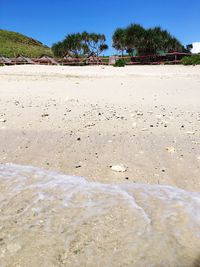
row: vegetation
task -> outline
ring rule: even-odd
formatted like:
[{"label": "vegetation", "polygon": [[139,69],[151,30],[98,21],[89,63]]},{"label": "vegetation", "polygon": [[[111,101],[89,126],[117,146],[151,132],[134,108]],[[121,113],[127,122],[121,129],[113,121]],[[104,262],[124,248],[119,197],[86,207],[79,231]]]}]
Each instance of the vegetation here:
[{"label": "vegetation", "polygon": [[193,55],[189,57],[186,57],[182,58],[181,63],[184,65],[200,65],[200,54],[196,55]]},{"label": "vegetation", "polygon": [[114,67],[125,67],[126,63],[123,59],[118,59],[114,65]]},{"label": "vegetation", "polygon": [[14,32],[4,30],[0,30],[0,55],[2,55],[6,57],[15,57],[20,54],[29,57],[39,57],[44,54],[47,55],[51,56],[53,54],[52,53],[51,49],[46,46],[45,46],[40,42],[38,41],[21,34]]},{"label": "vegetation", "polygon": [[85,56],[87,56],[91,54],[94,54],[98,56],[104,51],[108,49],[108,45],[104,42],[106,42],[106,38],[104,34],[89,33],[85,31],[86,32],[80,33],[76,33],[67,35],[65,39],[61,42],[55,43],[52,47],[53,52],[55,56],[60,57],[62,57],[68,55],[76,57]]},{"label": "vegetation", "polygon": [[124,52],[127,48],[126,43],[126,32],[125,30],[121,28],[117,28],[114,33],[113,38],[112,36],[113,42],[113,46],[117,51],[121,52],[121,53],[123,57]]},{"label": "vegetation", "polygon": [[127,27],[123,29],[119,28],[115,31],[112,38],[113,42],[113,47],[117,50],[123,55],[125,51],[131,55],[137,51],[138,55],[156,54],[162,51],[165,53],[174,51],[181,52],[184,50],[183,45],[174,37],[167,31],[159,27],[156,27],[148,29],[143,28],[140,24],[132,24]]}]

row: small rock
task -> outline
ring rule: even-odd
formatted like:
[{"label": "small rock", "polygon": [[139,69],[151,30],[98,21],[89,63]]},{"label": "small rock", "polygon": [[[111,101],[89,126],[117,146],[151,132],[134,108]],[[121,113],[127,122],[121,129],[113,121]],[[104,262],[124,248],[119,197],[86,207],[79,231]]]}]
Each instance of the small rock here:
[{"label": "small rock", "polygon": [[200,142],[194,141],[192,141],[192,144],[200,145]]},{"label": "small rock", "polygon": [[96,126],[95,125],[95,123],[89,123],[85,125],[85,128],[90,127]]},{"label": "small rock", "polygon": [[45,113],[40,116],[42,117],[48,117],[50,115],[47,113]]},{"label": "small rock", "polygon": [[20,103],[19,101],[14,101],[14,103],[17,107]]},{"label": "small rock", "polygon": [[0,123],[1,122],[5,123],[6,121],[6,119],[0,119]]},{"label": "small rock", "polygon": [[77,169],[83,167],[80,165],[76,165],[75,168]]},{"label": "small rock", "polygon": [[192,131],[187,131],[186,134],[190,135],[194,135],[196,133]]},{"label": "small rock", "polygon": [[173,147],[167,147],[166,150],[170,153],[174,153],[175,152],[175,148]]},{"label": "small rock", "polygon": [[127,171],[127,167],[126,167],[123,165],[113,165],[115,166],[111,166],[111,170],[112,170],[116,172],[126,172]]}]

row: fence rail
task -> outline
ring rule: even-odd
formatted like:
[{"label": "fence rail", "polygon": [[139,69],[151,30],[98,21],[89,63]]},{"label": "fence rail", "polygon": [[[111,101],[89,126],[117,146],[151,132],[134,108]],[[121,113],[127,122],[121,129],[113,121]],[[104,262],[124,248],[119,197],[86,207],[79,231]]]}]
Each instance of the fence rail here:
[{"label": "fence rail", "polygon": [[119,59],[125,60],[124,61],[126,65],[150,65],[179,64],[181,63],[181,59],[186,56],[191,56],[191,54],[187,53],[181,53],[175,52],[173,53],[169,53],[161,55],[155,55],[133,56],[119,56],[105,57],[99,56],[101,57],[79,58],[75,58],[69,57],[71,58],[55,59],[46,59],[45,61],[39,58],[35,58],[30,60],[34,63],[32,63],[24,61],[25,62],[18,61],[17,58],[13,59],[12,59],[11,63],[7,64],[2,64],[5,65],[10,65],[31,64],[52,65],[60,65],[67,66],[65,65],[74,66],[95,65],[112,65]]}]

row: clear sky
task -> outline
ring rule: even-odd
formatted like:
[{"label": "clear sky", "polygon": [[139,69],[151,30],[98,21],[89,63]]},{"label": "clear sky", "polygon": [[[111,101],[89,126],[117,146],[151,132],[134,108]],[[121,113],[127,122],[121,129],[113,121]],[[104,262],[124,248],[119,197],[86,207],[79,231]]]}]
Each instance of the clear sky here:
[{"label": "clear sky", "polygon": [[200,41],[200,0],[120,0],[101,0],[97,1],[91,0],[0,0],[0,28],[19,32],[37,39],[50,46],[55,42],[61,40],[69,33],[86,30],[89,32],[94,32],[104,33],[107,38],[107,42],[110,47],[108,54],[113,52],[111,38],[114,31],[117,27],[124,27],[131,23],[139,23],[145,27],[160,26],[168,30],[180,40],[184,45],[196,41]]}]

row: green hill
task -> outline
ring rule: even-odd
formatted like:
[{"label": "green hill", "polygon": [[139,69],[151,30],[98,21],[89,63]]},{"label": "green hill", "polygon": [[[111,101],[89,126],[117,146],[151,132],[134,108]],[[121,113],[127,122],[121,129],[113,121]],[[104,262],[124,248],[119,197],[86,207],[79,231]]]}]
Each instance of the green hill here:
[{"label": "green hill", "polygon": [[14,32],[4,30],[0,30],[0,55],[2,55],[8,57],[14,57],[20,54],[29,57],[38,57],[45,54],[51,56],[52,52],[50,48],[44,45],[40,42],[38,41],[21,34]]}]

